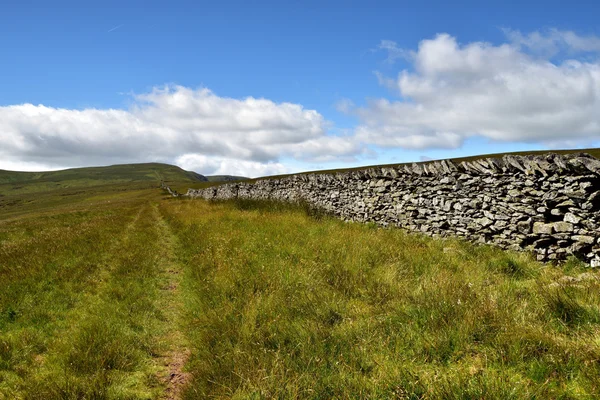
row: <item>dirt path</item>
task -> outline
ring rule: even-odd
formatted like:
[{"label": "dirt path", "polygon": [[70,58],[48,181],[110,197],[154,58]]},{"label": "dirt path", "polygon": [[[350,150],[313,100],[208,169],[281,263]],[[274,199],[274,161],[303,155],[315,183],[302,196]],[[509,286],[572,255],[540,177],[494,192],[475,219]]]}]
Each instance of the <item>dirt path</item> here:
[{"label": "dirt path", "polygon": [[160,379],[166,384],[166,388],[163,399],[170,400],[180,399],[181,392],[191,378],[190,374],[184,371],[184,367],[190,355],[185,337],[179,329],[179,325],[182,309],[183,301],[180,287],[182,279],[182,268],[177,262],[175,254],[176,238],[156,205],[152,211],[156,217],[157,225],[161,240],[160,246],[161,252],[159,256],[164,267],[162,272],[163,280],[162,289],[164,293],[162,297],[161,306],[165,311],[168,328],[162,339],[165,345],[166,351],[158,357],[157,361],[164,369]]}]

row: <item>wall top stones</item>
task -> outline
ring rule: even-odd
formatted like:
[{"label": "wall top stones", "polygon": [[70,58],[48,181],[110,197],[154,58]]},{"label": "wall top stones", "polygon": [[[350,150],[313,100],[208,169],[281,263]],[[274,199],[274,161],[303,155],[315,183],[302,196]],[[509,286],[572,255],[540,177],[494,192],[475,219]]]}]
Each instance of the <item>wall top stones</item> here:
[{"label": "wall top stones", "polygon": [[[336,173],[343,175],[350,174],[362,176],[367,179],[377,177],[388,177],[395,178],[399,175],[416,175],[420,176],[453,175],[464,173],[472,175],[490,175],[512,173],[520,173],[533,176],[547,176],[551,174],[568,174],[593,173],[600,174],[600,160],[586,153],[578,153],[561,155],[552,153],[541,155],[506,155],[500,158],[492,158],[478,159],[471,161],[463,161],[456,163],[451,160],[441,160],[417,164],[383,167],[374,167],[361,170],[342,172]],[[292,175],[292,177],[309,177],[328,175],[315,173],[314,174]]]}]

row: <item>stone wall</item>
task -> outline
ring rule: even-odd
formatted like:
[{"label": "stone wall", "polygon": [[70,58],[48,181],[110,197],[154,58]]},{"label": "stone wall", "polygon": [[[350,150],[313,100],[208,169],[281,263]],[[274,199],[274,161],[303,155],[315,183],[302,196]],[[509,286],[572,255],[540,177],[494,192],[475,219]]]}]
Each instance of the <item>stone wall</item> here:
[{"label": "stone wall", "polygon": [[572,254],[595,267],[600,265],[600,160],[586,154],[560,155],[548,154],[541,156],[506,156],[456,164],[448,160],[394,167],[375,168],[332,174],[317,174],[294,175],[279,179],[264,179],[251,183],[230,183],[210,188],[188,191],[185,196],[212,199],[250,198],[290,201],[302,200],[326,210],[347,221],[372,222],[385,226],[395,226],[437,237],[458,236],[473,241],[492,244],[508,249],[533,251],[540,261],[563,260]]}]

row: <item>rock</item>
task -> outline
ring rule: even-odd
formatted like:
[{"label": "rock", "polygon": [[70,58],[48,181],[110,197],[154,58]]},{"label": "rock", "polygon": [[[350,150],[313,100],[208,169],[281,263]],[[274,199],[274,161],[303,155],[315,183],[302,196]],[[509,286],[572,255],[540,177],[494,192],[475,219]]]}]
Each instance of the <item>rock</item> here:
[{"label": "rock", "polygon": [[574,241],[583,243],[587,244],[591,244],[590,245],[595,243],[595,238],[591,236],[579,235],[575,235],[571,237]]},{"label": "rock", "polygon": [[548,234],[548,235],[552,234],[554,229],[554,225],[552,224],[548,224],[540,222],[536,222],[533,224],[533,228],[532,230],[534,234]]},{"label": "rock", "polygon": [[579,223],[581,220],[581,218],[572,213],[569,212],[564,215],[564,221],[567,222],[574,224],[579,224]]},{"label": "rock", "polygon": [[509,190],[508,195],[512,197],[517,197],[521,196],[521,192],[520,191],[516,189],[511,189],[513,190]]},{"label": "rock", "polygon": [[596,158],[586,157],[582,157],[578,159],[581,164],[585,166],[588,170],[597,174],[600,174],[600,160],[594,159]]},{"label": "rock", "polygon": [[484,216],[490,219],[494,220],[495,218],[494,214],[491,212],[487,210],[484,210],[483,212]]},{"label": "rock", "polygon": [[475,220],[475,221],[477,224],[485,228],[485,227],[490,226],[493,222],[494,221],[486,217],[485,217]]},{"label": "rock", "polygon": [[517,231],[523,234],[527,234],[531,233],[532,227],[532,221],[530,220],[526,220],[528,221],[522,221],[517,223]]},{"label": "rock", "polygon": [[562,208],[560,207],[564,208],[573,207],[577,205],[571,200],[566,200],[562,202],[556,205],[558,206],[555,207]]},{"label": "rock", "polygon": [[496,230],[500,230],[506,228],[504,227],[508,226],[508,222],[504,220],[496,220],[493,226]]},{"label": "rock", "polygon": [[573,224],[567,222],[561,221],[563,222],[555,222],[553,225],[555,231],[560,233],[561,232],[572,232],[574,229]]},{"label": "rock", "polygon": [[564,192],[569,198],[580,199],[586,199],[587,196],[585,191],[583,190],[569,190]]}]

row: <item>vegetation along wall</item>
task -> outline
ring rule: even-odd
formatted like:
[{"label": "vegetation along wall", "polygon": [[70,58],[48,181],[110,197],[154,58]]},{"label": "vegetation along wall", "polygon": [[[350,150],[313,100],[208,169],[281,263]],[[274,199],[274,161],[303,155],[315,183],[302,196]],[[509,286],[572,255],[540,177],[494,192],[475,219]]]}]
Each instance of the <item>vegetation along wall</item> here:
[{"label": "vegetation along wall", "polygon": [[188,191],[185,196],[212,199],[246,198],[291,201],[303,201],[326,210],[347,221],[373,222],[385,226],[395,226],[429,235],[442,237],[452,235],[509,249],[533,251],[539,261],[562,260],[573,254],[594,267],[600,266],[600,160],[586,154],[561,155],[548,154],[541,156],[508,156],[457,163],[448,160],[393,167],[381,167],[330,174],[316,174],[294,175],[278,179],[264,179],[251,183],[245,182],[231,183],[209,188]]}]

